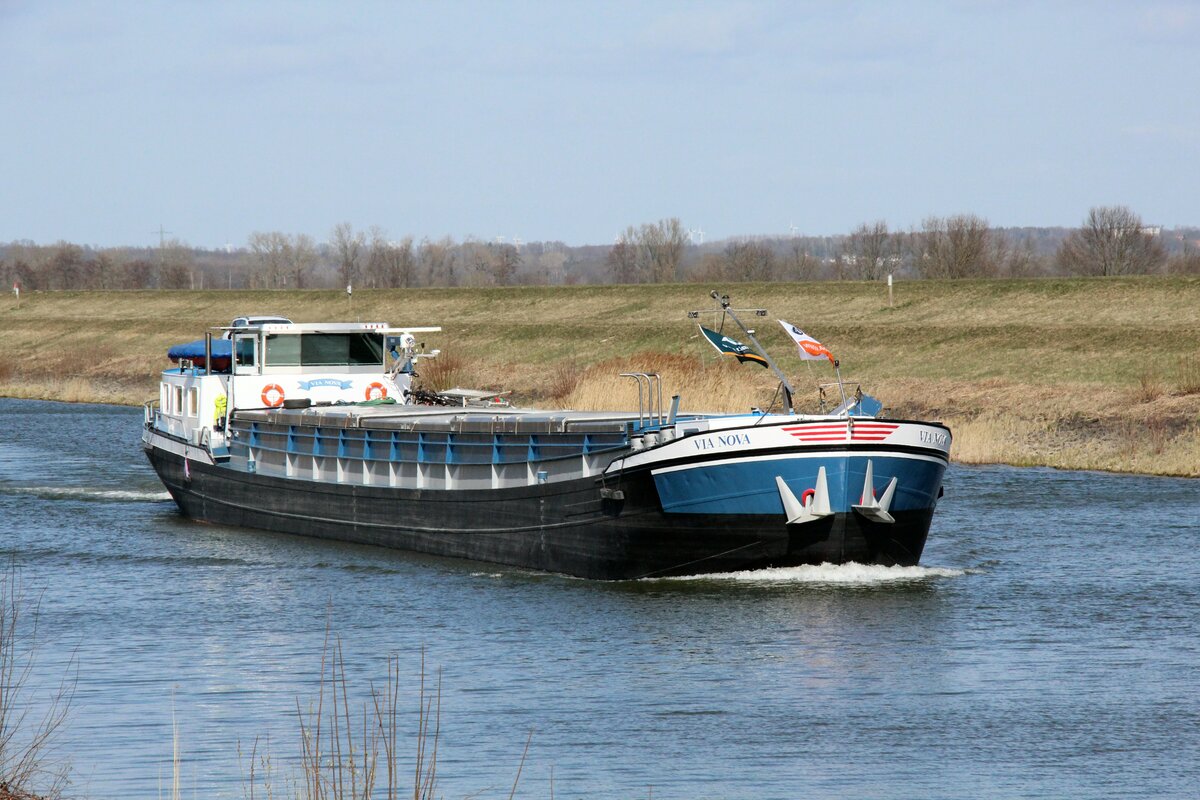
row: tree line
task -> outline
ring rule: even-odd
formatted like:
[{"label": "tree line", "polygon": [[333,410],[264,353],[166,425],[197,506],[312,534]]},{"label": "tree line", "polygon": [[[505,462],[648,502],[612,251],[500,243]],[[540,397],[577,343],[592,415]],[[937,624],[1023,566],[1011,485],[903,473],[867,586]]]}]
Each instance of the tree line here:
[{"label": "tree line", "polygon": [[302,289],[343,287],[382,288],[571,284],[810,280],[881,280],[889,274],[910,278],[1026,277],[1060,275],[1200,274],[1200,228],[1151,228],[1126,206],[1093,207],[1078,228],[992,228],[986,219],[970,214],[926,218],[918,229],[892,231],[885,221],[865,222],[846,234],[827,236],[750,236],[703,243],[675,217],[623,229],[610,245],[569,246],[563,243],[441,238],[392,237],[380,226],[357,230],[348,222],[334,226],[326,242],[318,242],[307,234],[253,232],[243,248],[196,249],[177,239],[163,240],[158,247],[91,248],[66,241],[44,246],[25,241],[0,244],[0,279],[25,291],[60,290]]}]

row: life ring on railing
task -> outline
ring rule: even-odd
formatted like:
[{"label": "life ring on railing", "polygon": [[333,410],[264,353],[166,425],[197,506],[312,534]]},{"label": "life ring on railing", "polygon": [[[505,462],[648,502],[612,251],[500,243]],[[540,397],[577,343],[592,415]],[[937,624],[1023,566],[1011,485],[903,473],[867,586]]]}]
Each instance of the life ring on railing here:
[{"label": "life ring on railing", "polygon": [[801,496],[800,501],[802,506],[806,506],[811,498],[814,498],[816,493],[814,488],[809,488],[804,491]]},{"label": "life ring on railing", "polygon": [[261,398],[264,405],[270,408],[276,408],[282,405],[284,401],[284,391],[280,385],[272,383],[267,385],[262,391]]},{"label": "life ring on railing", "polygon": [[376,381],[367,386],[365,392],[365,398],[367,401],[386,398],[388,395],[386,387],[381,383]]}]

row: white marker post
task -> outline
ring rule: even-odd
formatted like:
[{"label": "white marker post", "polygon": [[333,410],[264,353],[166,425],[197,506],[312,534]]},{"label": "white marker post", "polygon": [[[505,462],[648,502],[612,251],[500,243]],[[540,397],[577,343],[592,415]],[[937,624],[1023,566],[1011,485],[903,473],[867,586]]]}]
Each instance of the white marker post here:
[{"label": "white marker post", "polygon": [[887,279],[888,292],[889,302],[889,307],[893,307],[893,277],[892,273],[889,273]]},{"label": "white marker post", "polygon": [[16,307],[19,311],[20,305],[20,288],[18,283],[13,283],[13,292],[16,297]]}]

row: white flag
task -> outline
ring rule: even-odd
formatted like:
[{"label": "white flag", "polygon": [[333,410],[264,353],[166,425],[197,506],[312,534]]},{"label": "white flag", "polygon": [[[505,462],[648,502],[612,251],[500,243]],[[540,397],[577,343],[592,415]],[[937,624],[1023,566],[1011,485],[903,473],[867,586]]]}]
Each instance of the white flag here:
[{"label": "white flag", "polygon": [[820,360],[826,357],[832,364],[836,360],[829,349],[797,327],[782,320],[777,320],[798,346],[799,355],[802,360]]}]

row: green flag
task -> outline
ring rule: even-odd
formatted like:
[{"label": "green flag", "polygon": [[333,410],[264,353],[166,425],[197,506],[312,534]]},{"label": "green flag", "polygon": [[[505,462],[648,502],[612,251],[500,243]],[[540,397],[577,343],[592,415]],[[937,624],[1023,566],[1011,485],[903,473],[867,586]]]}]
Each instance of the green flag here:
[{"label": "green flag", "polygon": [[755,363],[765,368],[769,365],[762,356],[756,353],[749,347],[729,337],[701,326],[699,326],[701,332],[713,347],[723,354],[734,357],[741,363],[748,361]]}]

